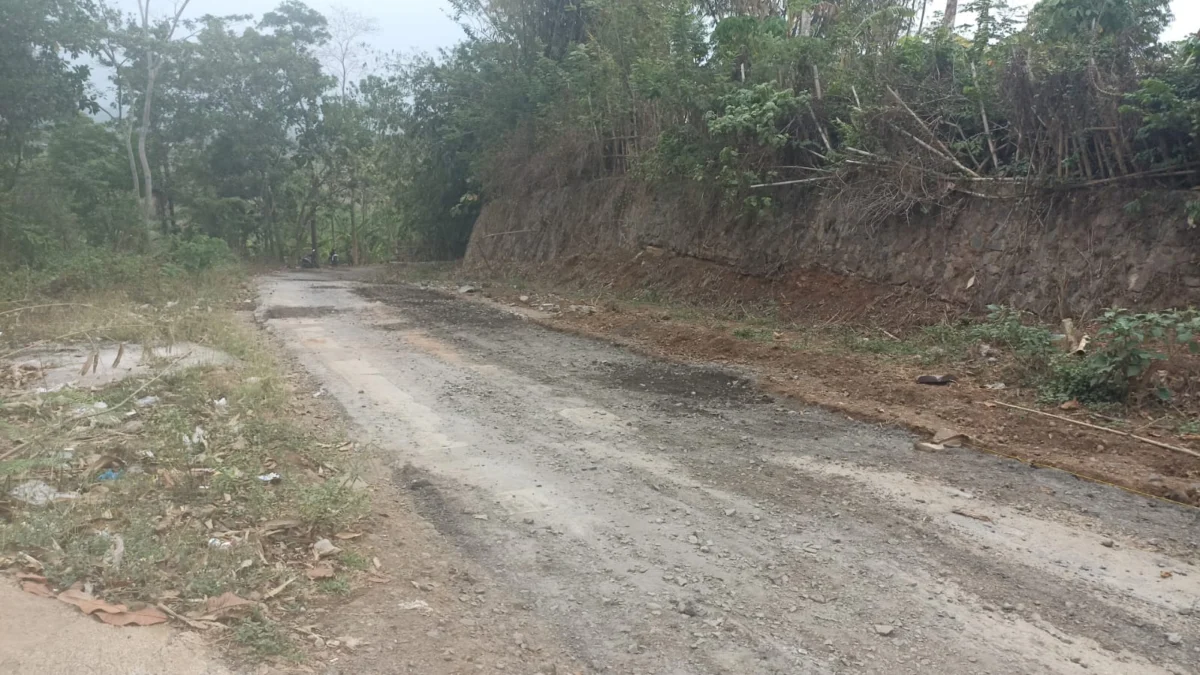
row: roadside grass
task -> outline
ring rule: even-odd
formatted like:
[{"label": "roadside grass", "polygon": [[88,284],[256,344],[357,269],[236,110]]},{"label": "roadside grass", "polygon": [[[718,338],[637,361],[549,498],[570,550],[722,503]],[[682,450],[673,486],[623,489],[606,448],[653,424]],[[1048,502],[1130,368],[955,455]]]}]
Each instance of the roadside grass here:
[{"label": "roadside grass", "polygon": [[[106,288],[52,299],[27,298],[0,306],[0,479],[0,565],[42,575],[54,591],[80,586],[111,603],[161,605],[216,629],[226,626],[233,643],[253,657],[291,659],[299,653],[287,626],[301,622],[301,609],[325,596],[346,595],[370,566],[366,557],[335,536],[359,525],[368,509],[352,447],[337,428],[320,428],[309,420],[310,395],[298,393],[271,348],[237,309],[248,309],[249,292],[239,268],[225,268],[154,288]],[[165,345],[188,342],[223,351],[235,358],[225,364],[167,371],[168,361],[151,358],[151,374],[91,390],[71,388],[38,393],[36,376],[13,367],[23,359],[36,358],[39,349],[82,343]],[[311,582],[305,572],[315,564],[312,544],[323,537],[337,542],[343,553],[321,560],[335,569],[336,578]],[[254,612],[205,612],[206,602],[228,592],[248,601]],[[14,495],[30,485],[42,486],[61,497],[40,506]]]}]

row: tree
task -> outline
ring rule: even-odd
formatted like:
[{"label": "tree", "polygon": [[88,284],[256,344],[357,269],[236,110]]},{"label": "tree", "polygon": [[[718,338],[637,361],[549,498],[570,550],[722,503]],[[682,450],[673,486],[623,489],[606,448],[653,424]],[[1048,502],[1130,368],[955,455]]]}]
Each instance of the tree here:
[{"label": "tree", "polygon": [[343,6],[338,5],[332,8],[328,23],[329,40],[322,48],[320,52],[323,64],[337,76],[342,100],[347,97],[347,89],[353,78],[361,74],[365,67],[365,60],[370,47],[362,39],[377,30],[377,23],[374,19],[355,12]]},{"label": "tree", "polygon": [[167,63],[173,47],[171,43],[180,24],[181,18],[191,0],[176,0],[172,14],[168,19],[152,21],[151,10],[151,0],[138,0],[140,20],[140,48],[145,75],[144,88],[142,92],[142,108],[141,123],[138,133],[138,149],[144,185],[143,198],[144,217],[148,228],[153,221],[155,213],[155,200],[153,186],[153,177],[146,149],[147,138],[150,132],[153,101],[156,81],[163,67]]},{"label": "tree", "polygon": [[70,119],[79,110],[94,111],[96,104],[85,88],[90,73],[87,66],[74,63],[74,59],[93,51],[95,43],[95,7],[86,0],[0,0],[0,84],[0,171],[5,172],[0,182],[0,189],[13,189],[30,150],[29,143],[42,126],[55,120]]},{"label": "tree", "polygon": [[958,0],[946,0],[945,10],[943,16],[943,26],[948,32],[953,32],[956,25],[957,20]]}]

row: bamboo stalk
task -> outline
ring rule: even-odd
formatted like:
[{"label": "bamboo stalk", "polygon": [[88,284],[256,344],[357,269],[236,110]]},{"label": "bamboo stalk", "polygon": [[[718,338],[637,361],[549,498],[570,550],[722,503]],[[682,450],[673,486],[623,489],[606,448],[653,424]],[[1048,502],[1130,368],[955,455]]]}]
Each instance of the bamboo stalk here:
[{"label": "bamboo stalk", "polygon": [[752,189],[756,189],[761,188],[813,183],[825,181],[832,179],[832,177],[826,176],[821,177],[784,181],[780,182],[757,184],[749,186]]},{"label": "bamboo stalk", "polygon": [[942,154],[953,162],[959,168],[970,175],[976,177],[981,177],[980,175],[961,164],[958,160],[953,158],[953,154],[947,146],[939,139],[922,119],[908,106],[894,89],[889,86],[888,91],[893,97],[925,131],[929,136],[942,150]]},{"label": "bamboo stalk", "polygon": [[1067,417],[1020,406],[993,400],[993,404],[1030,413],[1046,416],[1080,426],[1134,439],[1151,445],[1200,458],[1200,453],[1187,448],[1172,445],[1118,430],[1077,420]]},{"label": "bamboo stalk", "polygon": [[[979,97],[979,106],[983,125],[993,163],[993,168],[999,170],[1000,164],[988,117],[982,96]],[[972,77],[977,93],[980,91],[978,81],[976,64],[972,61],[971,66]]]}]

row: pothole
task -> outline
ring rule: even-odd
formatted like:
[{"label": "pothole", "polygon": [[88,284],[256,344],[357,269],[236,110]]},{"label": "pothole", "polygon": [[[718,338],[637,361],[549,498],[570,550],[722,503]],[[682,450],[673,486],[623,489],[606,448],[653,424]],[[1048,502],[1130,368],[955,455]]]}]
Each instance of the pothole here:
[{"label": "pothole", "polygon": [[273,306],[268,308],[262,313],[265,320],[280,319],[307,318],[317,318],[342,311],[340,309],[330,306]]}]

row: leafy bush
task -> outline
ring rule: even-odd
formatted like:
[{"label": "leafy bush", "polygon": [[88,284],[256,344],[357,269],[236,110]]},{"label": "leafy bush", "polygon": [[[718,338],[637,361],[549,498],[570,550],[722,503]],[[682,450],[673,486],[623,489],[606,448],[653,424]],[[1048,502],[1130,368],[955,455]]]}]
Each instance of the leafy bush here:
[{"label": "leafy bush", "polygon": [[972,327],[969,333],[974,339],[994,344],[1005,349],[1016,358],[1020,369],[1028,381],[1036,382],[1051,368],[1057,353],[1054,335],[1045,327],[1032,323],[1030,315],[1023,311],[1003,306],[991,305],[987,322]]},{"label": "leafy bush", "polygon": [[[1133,314],[1121,309],[1109,309],[1101,318],[1096,347],[1076,367],[1062,367],[1056,374],[1058,387],[1063,390],[1060,395],[1070,394],[1081,401],[1123,401],[1131,394],[1139,382],[1143,382],[1155,363],[1166,360],[1183,350],[1200,354],[1197,338],[1200,333],[1200,313],[1195,310],[1174,310],[1162,312]],[[1160,399],[1167,400],[1172,396],[1165,382],[1152,384],[1154,392]]]},{"label": "leafy bush", "polygon": [[1150,383],[1147,377],[1155,364],[1185,351],[1200,353],[1200,313],[1196,309],[1134,314],[1122,309],[1108,309],[1098,320],[1096,338],[1086,355],[1068,354],[1056,345],[1056,337],[1047,329],[1032,323],[1025,312],[1002,306],[991,306],[987,322],[972,327],[969,332],[974,339],[992,343],[1007,349],[1017,361],[1019,372],[1027,384],[1038,387],[1044,399],[1058,401],[1074,399],[1084,402],[1123,402],[1142,387],[1150,388],[1162,400],[1170,399],[1171,395],[1164,382]]},{"label": "leafy bush", "polygon": [[229,264],[234,261],[234,256],[227,243],[223,240],[202,235],[197,235],[186,239],[179,239],[175,240],[167,257],[170,262],[191,273],[195,273]]}]

